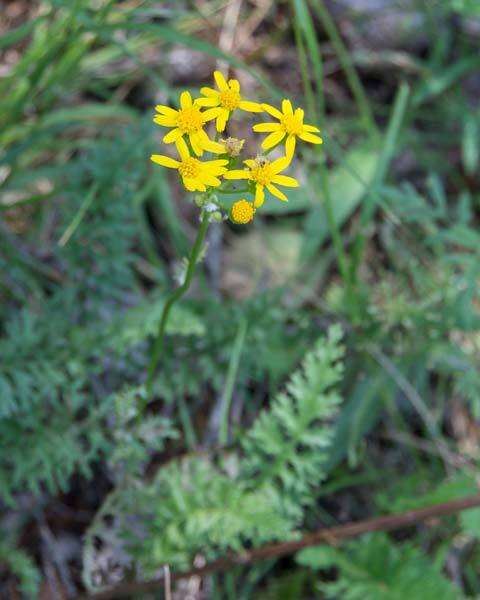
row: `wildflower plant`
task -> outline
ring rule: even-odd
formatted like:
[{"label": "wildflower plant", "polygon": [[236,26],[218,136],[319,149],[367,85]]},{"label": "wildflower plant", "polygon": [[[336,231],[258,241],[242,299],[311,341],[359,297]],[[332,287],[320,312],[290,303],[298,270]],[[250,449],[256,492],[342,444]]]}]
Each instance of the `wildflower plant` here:
[{"label": "wildflower plant", "polygon": [[[253,221],[256,211],[264,204],[266,191],[281,202],[288,202],[288,197],[280,187],[287,188],[299,187],[299,182],[293,177],[285,173],[293,160],[297,137],[303,141],[314,144],[322,143],[317,126],[303,124],[304,112],[301,108],[293,109],[292,103],[285,98],[282,102],[282,111],[269,104],[255,102],[245,99],[242,94],[240,84],[236,79],[226,79],[222,73],[215,71],[213,77],[216,88],[202,87],[200,97],[193,99],[189,91],[183,91],[180,95],[178,108],[157,104],[154,122],[161,127],[171,129],[162,137],[166,145],[175,144],[178,157],[174,157],[164,154],[151,155],[152,162],[164,167],[177,170],[184,188],[195,195],[193,200],[200,209],[200,226],[190,254],[182,284],[168,297],[163,311],[148,373],[147,388],[150,396],[155,371],[162,350],[165,328],[171,306],[188,290],[201,254],[209,223],[229,218],[234,224],[245,225]],[[260,145],[259,152],[253,157],[242,159],[242,153],[245,141],[231,137],[219,138],[227,130],[230,119],[242,111],[255,114],[264,113],[277,119],[279,123],[256,123],[252,129],[253,133],[270,133]],[[244,196],[228,209],[222,200],[223,196],[238,192]],[[280,158],[272,159],[267,156],[275,149],[280,149]],[[208,127],[214,120],[216,131],[208,131]],[[238,179],[244,181],[243,188],[236,187]]]}]

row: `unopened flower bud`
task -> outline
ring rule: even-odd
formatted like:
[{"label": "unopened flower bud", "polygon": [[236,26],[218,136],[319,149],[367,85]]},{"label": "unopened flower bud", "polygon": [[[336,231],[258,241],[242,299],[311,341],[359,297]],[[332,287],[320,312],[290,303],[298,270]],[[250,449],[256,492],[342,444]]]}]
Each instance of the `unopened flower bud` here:
[{"label": "unopened flower bud", "polygon": [[194,196],[194,201],[197,207],[201,208],[205,205],[206,201],[206,200],[205,196],[201,194],[198,194]]}]

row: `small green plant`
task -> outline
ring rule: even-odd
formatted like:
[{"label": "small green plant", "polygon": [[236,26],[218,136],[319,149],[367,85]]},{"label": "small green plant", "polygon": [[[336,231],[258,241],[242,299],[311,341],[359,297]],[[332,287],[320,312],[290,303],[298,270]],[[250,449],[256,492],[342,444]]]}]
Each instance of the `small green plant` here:
[{"label": "small green plant", "polygon": [[[274,398],[270,408],[262,413],[243,437],[241,448],[214,459],[198,456],[179,460],[159,469],[153,483],[140,487],[120,487],[117,494],[102,511],[121,516],[125,523],[125,514],[141,519],[143,534],[140,540],[134,540],[130,530],[125,527],[121,534],[144,570],[151,575],[162,564],[187,568],[198,554],[207,560],[220,556],[227,550],[240,550],[248,545],[256,546],[270,540],[287,539],[297,535],[306,507],[313,503],[323,479],[335,420],[341,400],[337,389],[342,379],[343,369],[342,360],[344,351],[341,341],[341,328],[331,327],[327,338],[320,338],[288,382],[285,391]],[[100,520],[89,534],[89,539],[104,535],[105,529]],[[89,544],[87,551],[90,556],[92,549]]]},{"label": "small green plant", "polygon": [[[157,105],[154,123],[172,130],[163,137],[163,143],[176,143],[178,159],[163,155],[153,154],[150,159],[161,166],[177,170],[184,186],[190,192],[201,192],[195,196],[195,202],[201,209],[199,229],[191,251],[181,285],[171,293],[165,304],[148,371],[147,390],[151,396],[154,375],[162,352],[165,329],[171,308],[190,288],[196,265],[202,254],[203,244],[210,222],[222,220],[228,214],[228,210],[218,196],[232,194],[244,194],[253,196],[251,202],[243,198],[234,202],[230,211],[232,222],[239,224],[246,224],[253,220],[256,210],[264,204],[265,190],[285,203],[289,199],[277,186],[295,187],[299,185],[296,179],[282,173],[291,163],[295,149],[297,138],[312,144],[320,144],[324,141],[317,134],[320,130],[315,126],[304,124],[304,111],[300,107],[294,110],[290,101],[285,99],[282,103],[282,112],[270,105],[247,101],[242,97],[239,82],[235,79],[226,80],[221,72],[215,70],[214,77],[218,90],[206,87],[202,88],[202,97],[193,100],[188,90],[180,94],[180,106],[177,110],[165,105]],[[233,112],[238,110],[254,113],[266,112],[277,119],[279,123],[265,123],[254,125],[253,132],[270,132],[261,145],[263,153],[244,161],[245,169],[235,169],[245,141],[229,138],[221,143],[210,139],[204,129],[209,121],[215,120],[217,133],[223,132]],[[283,142],[285,142],[285,155],[272,161],[266,155]],[[229,186],[229,180],[246,180],[246,189],[238,190]],[[220,157],[213,160],[199,160],[206,151]]]},{"label": "small green plant", "polygon": [[344,550],[330,547],[307,549],[298,554],[297,560],[301,564],[317,570],[327,571],[333,568],[338,569],[338,577],[334,583],[318,583],[318,588],[331,597],[340,596],[348,600],[354,600],[358,598],[368,598],[374,600],[399,600],[406,597],[415,598],[453,600],[459,598],[459,593],[451,582],[443,576],[439,567],[431,562],[423,552],[408,543],[394,545],[385,534],[378,533],[348,544]]}]

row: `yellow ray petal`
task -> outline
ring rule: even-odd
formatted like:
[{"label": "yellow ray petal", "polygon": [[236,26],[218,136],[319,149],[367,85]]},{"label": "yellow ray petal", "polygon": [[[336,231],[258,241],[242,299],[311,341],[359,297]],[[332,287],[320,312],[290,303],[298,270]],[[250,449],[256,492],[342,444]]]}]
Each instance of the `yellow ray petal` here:
[{"label": "yellow ray petal", "polygon": [[224,109],[223,108],[221,114],[218,115],[216,122],[216,128],[218,132],[223,132],[225,129],[230,113],[228,110]]},{"label": "yellow ray petal", "polygon": [[263,185],[259,184],[256,185],[255,195],[254,206],[257,208],[263,205],[265,196],[264,187]]},{"label": "yellow ray petal", "polygon": [[228,179],[234,180],[243,179],[248,179],[250,178],[250,174],[246,171],[242,170],[231,170],[226,172],[223,178]]},{"label": "yellow ray petal", "polygon": [[223,167],[227,165],[228,164],[228,160],[222,159],[216,159],[218,160],[214,160],[206,161],[204,163],[205,167],[208,168],[213,167],[211,168]]},{"label": "yellow ray petal", "polygon": [[218,91],[213,89],[214,88],[206,87],[202,87],[200,90],[201,94],[208,97],[214,97],[212,96],[218,97],[219,95]]},{"label": "yellow ray petal", "polygon": [[285,145],[286,153],[286,158],[291,162],[295,150],[296,144],[296,137],[293,135],[289,135],[287,138]]},{"label": "yellow ray petal", "polygon": [[311,133],[305,132],[299,135],[299,137],[304,141],[314,144],[322,144],[323,142],[322,138],[318,136]]},{"label": "yellow ray petal", "polygon": [[303,127],[304,131],[314,133],[314,132],[319,133],[320,131],[320,129],[319,128],[312,125],[310,125],[304,124]]},{"label": "yellow ray petal", "polygon": [[267,184],[266,188],[267,186],[268,191],[281,200],[285,202],[288,202],[288,198],[275,186],[271,184]]},{"label": "yellow ray petal", "polygon": [[182,181],[186,189],[190,191],[195,191],[197,188],[197,184],[196,180],[187,178],[182,178]]},{"label": "yellow ray petal", "polygon": [[248,159],[242,162],[248,166],[248,167],[252,168],[254,166],[255,162],[255,160],[253,159]]},{"label": "yellow ray petal", "polygon": [[155,110],[160,113],[167,116],[174,116],[178,115],[178,111],[168,106],[164,105],[155,105]]},{"label": "yellow ray petal", "polygon": [[199,136],[198,132],[194,132],[194,133],[189,134],[189,139],[192,149],[196,156],[202,156],[203,152],[203,150],[201,140],[201,136]]},{"label": "yellow ray petal", "polygon": [[282,119],[283,115],[278,109],[268,104],[264,103],[261,104],[262,109],[274,117],[278,119]]},{"label": "yellow ray petal", "polygon": [[190,108],[192,105],[192,98],[189,92],[187,91],[183,91],[180,96],[180,105],[182,109]]},{"label": "yellow ray petal", "polygon": [[287,187],[297,187],[299,186],[299,182],[294,178],[289,176],[283,175],[276,175],[270,180],[274,183]]},{"label": "yellow ray petal", "polygon": [[181,164],[177,161],[172,158],[164,155],[153,155],[150,157],[153,162],[162,166],[170,168],[177,168]]},{"label": "yellow ray petal", "polygon": [[276,131],[267,136],[262,142],[261,147],[266,150],[272,148],[280,142],[286,136],[286,132],[281,130],[280,131]]},{"label": "yellow ray petal", "polygon": [[223,75],[220,71],[214,71],[213,75],[216,83],[220,91],[224,91],[228,89],[227,83]]},{"label": "yellow ray petal", "polygon": [[227,168],[223,167],[216,167],[218,168],[214,168],[204,169],[204,174],[207,176],[220,177],[224,175],[227,171]]},{"label": "yellow ray petal", "polygon": [[253,131],[256,132],[261,133],[268,132],[272,132],[280,130],[283,127],[278,123],[260,123],[253,126]]},{"label": "yellow ray petal", "polygon": [[175,127],[177,123],[177,119],[176,115],[172,117],[173,116],[156,115],[153,120],[156,124],[167,127]]},{"label": "yellow ray petal", "polygon": [[230,89],[236,92],[240,92],[240,84],[238,80],[234,79],[230,79],[228,82]]},{"label": "yellow ray petal", "polygon": [[163,138],[163,142],[168,144],[174,142],[181,137],[182,137],[183,133],[180,129],[176,128],[166,134]]},{"label": "yellow ray petal", "polygon": [[303,123],[304,115],[304,110],[300,108],[297,108],[294,113],[295,117]]},{"label": "yellow ray petal", "polygon": [[206,150],[215,154],[224,154],[225,152],[225,147],[221,144],[212,140],[210,140],[207,135],[205,141],[203,138],[201,144],[204,150]]},{"label": "yellow ray petal", "polygon": [[198,140],[203,149],[207,149],[206,146],[211,141],[208,136],[206,132],[202,129],[200,129],[194,133],[195,136]]},{"label": "yellow ray petal", "polygon": [[203,170],[210,175],[217,177],[220,175],[222,175],[227,172],[227,168],[226,167],[222,167],[218,165],[211,165],[207,162],[203,163]]},{"label": "yellow ray petal", "polygon": [[217,187],[217,186],[221,185],[221,180],[214,176],[207,174],[202,176],[202,181],[205,185],[213,187]]},{"label": "yellow ray petal", "polygon": [[254,113],[258,113],[262,112],[262,105],[258,103],[250,101],[245,100],[241,100],[239,104],[240,109],[245,111]]},{"label": "yellow ray petal", "polygon": [[210,96],[208,97],[202,97],[195,100],[195,104],[198,106],[203,107],[214,107],[218,106],[219,102],[219,101],[218,97]]},{"label": "yellow ray petal", "polygon": [[286,99],[283,99],[282,102],[282,112],[287,115],[293,115],[293,108],[291,103],[290,100]]},{"label": "yellow ray petal", "polygon": [[182,160],[187,160],[190,156],[189,150],[187,145],[182,136],[181,138],[177,139],[175,143],[177,148],[177,150]]},{"label": "yellow ray petal", "polygon": [[214,119],[220,115],[224,109],[221,107],[215,107],[213,108],[209,108],[201,114],[203,122],[207,122]]},{"label": "yellow ray petal", "polygon": [[289,166],[291,160],[289,157],[285,156],[280,158],[276,160],[271,163],[271,169],[274,174],[276,174],[285,169]]}]

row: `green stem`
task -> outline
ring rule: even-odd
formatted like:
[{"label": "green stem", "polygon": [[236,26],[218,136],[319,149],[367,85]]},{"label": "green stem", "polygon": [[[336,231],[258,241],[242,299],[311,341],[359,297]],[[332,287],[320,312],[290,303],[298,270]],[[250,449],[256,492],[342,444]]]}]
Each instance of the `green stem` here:
[{"label": "green stem", "polygon": [[188,265],[183,284],[172,292],[167,299],[164,305],[160,321],[156,340],[154,346],[152,355],[148,369],[146,388],[147,392],[146,397],[146,404],[151,399],[153,382],[158,363],[163,349],[165,330],[171,308],[188,290],[192,281],[197,263],[208,228],[209,222],[208,213],[203,213],[202,215],[199,229],[189,257]]}]

